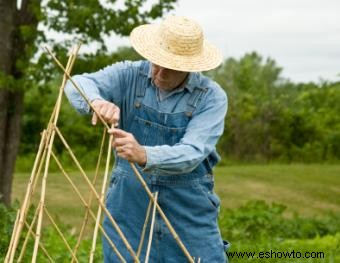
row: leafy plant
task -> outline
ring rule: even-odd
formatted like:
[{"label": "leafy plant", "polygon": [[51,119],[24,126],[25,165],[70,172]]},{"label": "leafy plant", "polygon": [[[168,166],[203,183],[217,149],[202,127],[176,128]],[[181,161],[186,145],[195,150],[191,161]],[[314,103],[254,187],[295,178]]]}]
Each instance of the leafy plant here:
[{"label": "leafy plant", "polygon": [[286,208],[286,207],[280,204],[269,204],[261,200],[257,201],[251,201],[236,209],[222,209],[219,222],[223,237],[229,240],[253,240],[270,239],[275,240],[313,238],[318,236],[333,235],[340,232],[340,215],[330,213],[321,218],[309,217],[303,217],[295,213],[292,217],[288,217],[283,214]]}]

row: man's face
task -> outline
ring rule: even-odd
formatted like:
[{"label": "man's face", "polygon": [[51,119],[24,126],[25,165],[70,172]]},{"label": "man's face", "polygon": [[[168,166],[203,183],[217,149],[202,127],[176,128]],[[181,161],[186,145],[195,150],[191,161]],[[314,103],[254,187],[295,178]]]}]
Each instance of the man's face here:
[{"label": "man's face", "polygon": [[159,66],[155,64],[152,64],[152,78],[156,86],[161,89],[164,90],[170,91],[178,87],[183,83],[186,78],[188,74],[187,72],[178,71],[169,69]]}]

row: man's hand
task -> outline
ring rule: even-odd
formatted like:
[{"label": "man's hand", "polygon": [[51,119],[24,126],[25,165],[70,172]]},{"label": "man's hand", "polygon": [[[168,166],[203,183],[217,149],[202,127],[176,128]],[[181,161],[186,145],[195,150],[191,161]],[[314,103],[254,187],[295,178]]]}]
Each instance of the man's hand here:
[{"label": "man's hand", "polygon": [[[120,116],[120,109],[114,104],[105,100],[98,99],[94,99],[91,104],[94,108],[107,123],[112,124],[115,126],[118,124]],[[96,113],[93,113],[92,120],[92,124],[95,125],[97,124],[98,117]]]},{"label": "man's hand", "polygon": [[145,166],[147,159],[146,152],[143,146],[138,143],[132,134],[116,128],[111,128],[108,132],[114,136],[114,139],[113,146],[116,150],[118,156],[131,162],[137,163],[141,166]]}]

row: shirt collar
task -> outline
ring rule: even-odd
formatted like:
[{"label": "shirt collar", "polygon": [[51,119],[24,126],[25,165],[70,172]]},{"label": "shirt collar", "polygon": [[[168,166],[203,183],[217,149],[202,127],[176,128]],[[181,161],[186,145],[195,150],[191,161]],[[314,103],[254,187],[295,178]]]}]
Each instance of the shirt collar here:
[{"label": "shirt collar", "polygon": [[[199,72],[189,72],[189,74],[186,80],[179,89],[183,89],[185,88],[191,93],[193,92],[194,88],[199,87],[201,75]],[[148,77],[153,85],[154,85],[153,81],[152,80],[152,64],[150,61],[149,64]]]}]

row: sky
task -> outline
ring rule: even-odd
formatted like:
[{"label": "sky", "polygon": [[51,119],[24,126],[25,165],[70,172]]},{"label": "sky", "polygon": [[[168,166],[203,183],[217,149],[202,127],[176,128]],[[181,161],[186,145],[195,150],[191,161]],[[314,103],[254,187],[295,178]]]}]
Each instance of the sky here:
[{"label": "sky", "polygon": [[283,76],[297,82],[319,81],[320,79],[329,80],[340,80],[340,0],[334,0],[214,0],[205,1],[200,0],[180,0],[175,13],[192,17],[202,25],[206,37],[220,48],[225,57],[239,58],[248,52],[256,51],[263,56],[273,58],[283,70]]},{"label": "sky", "polygon": [[[170,13],[191,17],[201,24],[206,38],[220,48],[225,58],[231,57],[239,58],[248,52],[255,51],[265,58],[270,57],[276,61],[279,66],[283,68],[282,76],[296,82],[306,82],[313,81],[317,82],[321,80],[340,81],[340,0],[208,0],[178,0],[175,10]],[[129,45],[128,39],[110,40]]]}]

